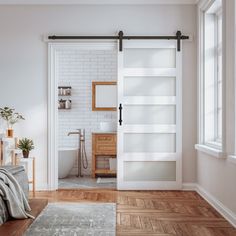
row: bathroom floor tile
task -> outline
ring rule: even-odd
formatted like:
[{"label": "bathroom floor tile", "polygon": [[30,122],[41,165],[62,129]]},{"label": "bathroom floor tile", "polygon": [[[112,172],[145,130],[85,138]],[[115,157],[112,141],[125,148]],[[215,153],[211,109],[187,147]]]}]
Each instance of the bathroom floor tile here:
[{"label": "bathroom floor tile", "polygon": [[[116,180],[115,182],[111,181],[112,182],[106,181],[105,180],[105,184],[103,181],[98,181],[100,183],[97,183],[97,180],[90,177],[82,177],[70,176],[68,177],[63,179],[59,179],[58,181],[59,185],[59,189],[80,189],[97,188],[101,188],[116,189]],[[114,179],[113,177],[112,180]],[[107,177],[106,179],[108,179]]]}]

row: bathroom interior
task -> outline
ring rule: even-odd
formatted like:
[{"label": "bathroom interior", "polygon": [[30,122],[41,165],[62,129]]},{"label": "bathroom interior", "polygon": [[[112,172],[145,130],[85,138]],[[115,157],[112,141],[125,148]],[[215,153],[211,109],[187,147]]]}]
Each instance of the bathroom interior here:
[{"label": "bathroom interior", "polygon": [[57,73],[58,105],[58,189],[77,188],[81,189],[86,188],[116,188],[116,137],[117,115],[117,87],[116,83],[117,79],[117,53],[115,49],[108,50],[96,49],[86,49],[74,47],[68,47],[58,52],[58,69]]}]

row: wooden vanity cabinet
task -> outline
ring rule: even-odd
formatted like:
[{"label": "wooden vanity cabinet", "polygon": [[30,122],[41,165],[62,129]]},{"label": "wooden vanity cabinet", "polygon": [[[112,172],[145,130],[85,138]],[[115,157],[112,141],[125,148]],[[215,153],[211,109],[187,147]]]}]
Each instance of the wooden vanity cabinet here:
[{"label": "wooden vanity cabinet", "polygon": [[116,158],[117,152],[117,137],[116,133],[92,133],[92,177],[95,178],[96,176],[96,174],[109,175],[115,175],[116,173],[116,171],[108,169],[98,169],[96,165],[97,159],[100,156],[107,156],[110,158]]}]

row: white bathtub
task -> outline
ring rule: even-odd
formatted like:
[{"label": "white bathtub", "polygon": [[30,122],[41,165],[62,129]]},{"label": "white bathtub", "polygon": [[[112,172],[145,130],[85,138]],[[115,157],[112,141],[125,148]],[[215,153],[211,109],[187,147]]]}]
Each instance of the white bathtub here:
[{"label": "white bathtub", "polygon": [[60,178],[64,178],[68,176],[70,172],[73,167],[77,157],[78,152],[78,148],[64,147],[63,148],[59,148],[58,153],[58,177]]}]

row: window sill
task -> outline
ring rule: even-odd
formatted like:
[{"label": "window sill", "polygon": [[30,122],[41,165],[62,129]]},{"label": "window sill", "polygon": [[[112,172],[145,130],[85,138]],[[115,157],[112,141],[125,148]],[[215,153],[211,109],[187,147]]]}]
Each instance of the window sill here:
[{"label": "window sill", "polygon": [[228,156],[229,162],[236,164],[236,155],[230,155]]},{"label": "window sill", "polygon": [[212,156],[216,158],[222,159],[226,158],[225,152],[224,154],[222,151],[222,150],[207,146],[208,145],[200,144],[196,144],[195,147],[195,149],[199,151],[207,154]]}]

